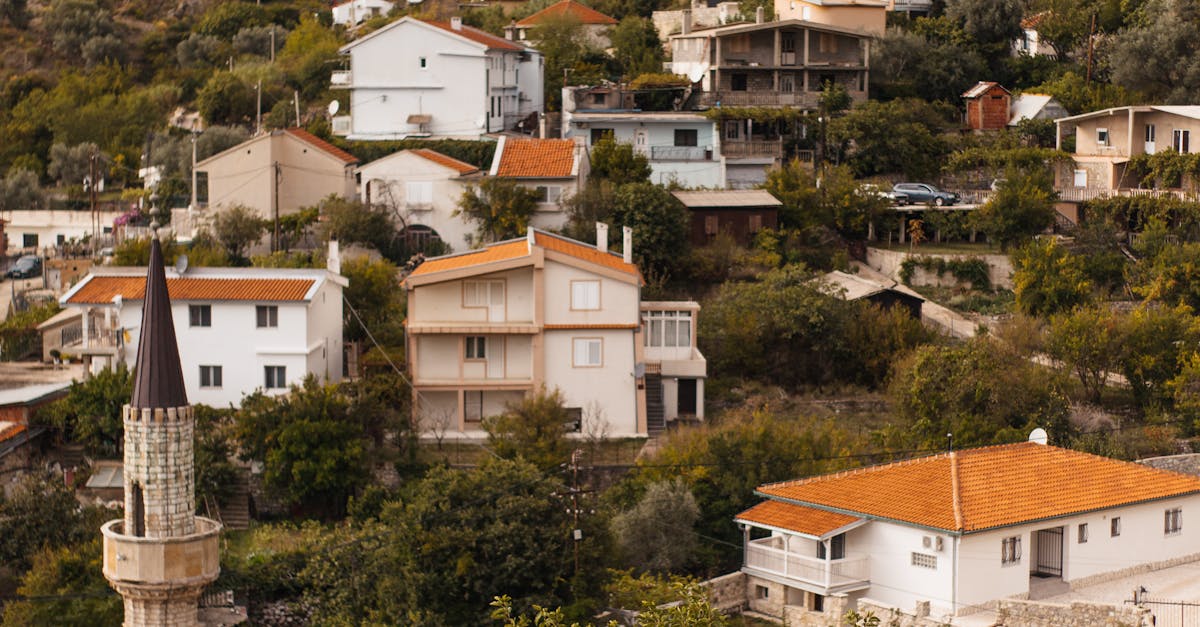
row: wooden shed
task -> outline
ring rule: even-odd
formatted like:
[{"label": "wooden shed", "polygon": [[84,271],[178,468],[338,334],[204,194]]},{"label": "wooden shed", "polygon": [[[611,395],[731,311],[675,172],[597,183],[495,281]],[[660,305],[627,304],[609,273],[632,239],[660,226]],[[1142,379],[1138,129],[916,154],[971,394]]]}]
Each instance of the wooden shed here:
[{"label": "wooden shed", "polygon": [[966,125],[973,130],[997,130],[1005,128],[1010,118],[1011,93],[996,82],[980,82],[962,94],[966,105]]}]

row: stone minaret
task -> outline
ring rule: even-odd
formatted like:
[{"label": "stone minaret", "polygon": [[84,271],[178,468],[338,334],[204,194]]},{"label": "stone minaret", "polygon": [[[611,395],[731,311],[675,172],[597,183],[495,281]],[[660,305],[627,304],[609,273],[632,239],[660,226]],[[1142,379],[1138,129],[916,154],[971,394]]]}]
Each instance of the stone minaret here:
[{"label": "stone minaret", "polygon": [[198,625],[198,598],[204,586],[218,578],[220,523],[195,515],[193,439],[194,424],[193,411],[187,402],[166,282],[162,251],[157,235],[153,238],[147,275],[132,399],[123,409],[125,518],[105,523],[103,572],[110,584],[124,599],[125,627]]}]

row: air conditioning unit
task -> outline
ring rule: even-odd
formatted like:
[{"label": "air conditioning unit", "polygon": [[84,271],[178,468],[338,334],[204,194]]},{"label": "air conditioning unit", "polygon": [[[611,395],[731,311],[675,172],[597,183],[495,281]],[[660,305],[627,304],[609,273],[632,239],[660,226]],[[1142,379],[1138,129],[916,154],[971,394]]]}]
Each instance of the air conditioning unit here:
[{"label": "air conditioning unit", "polygon": [[925,549],[930,549],[937,552],[943,551],[944,545],[944,539],[940,536],[923,536],[922,540],[922,544]]},{"label": "air conditioning unit", "polygon": [[933,537],[929,536],[923,536],[922,541],[922,546],[927,549],[931,548],[933,543]]}]

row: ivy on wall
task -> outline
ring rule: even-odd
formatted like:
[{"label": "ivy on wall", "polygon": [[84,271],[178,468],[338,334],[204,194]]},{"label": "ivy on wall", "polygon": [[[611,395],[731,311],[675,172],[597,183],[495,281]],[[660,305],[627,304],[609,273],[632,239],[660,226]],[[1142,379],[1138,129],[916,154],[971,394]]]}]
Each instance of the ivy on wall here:
[{"label": "ivy on wall", "polygon": [[959,282],[969,282],[973,289],[979,290],[990,291],[992,287],[989,275],[989,266],[985,260],[977,257],[961,258],[948,258],[929,256],[910,256],[901,263],[899,275],[901,280],[904,284],[909,285],[917,268],[936,274],[939,278],[948,273],[955,277]]}]

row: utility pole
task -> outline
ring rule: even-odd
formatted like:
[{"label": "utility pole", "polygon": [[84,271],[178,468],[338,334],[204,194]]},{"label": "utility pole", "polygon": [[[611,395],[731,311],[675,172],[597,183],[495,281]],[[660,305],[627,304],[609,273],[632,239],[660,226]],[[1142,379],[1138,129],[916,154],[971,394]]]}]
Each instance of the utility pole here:
[{"label": "utility pole", "polygon": [[89,156],[89,177],[88,184],[90,200],[90,213],[92,233],[92,256],[95,257],[98,251],[97,244],[99,236],[99,223],[100,221],[97,206],[97,197],[96,193],[97,181],[97,155],[94,148]]},{"label": "utility pole", "polygon": [[275,62],[275,28],[272,24],[270,32],[270,62],[273,63]]},{"label": "utility pole", "polygon": [[297,128],[301,126],[300,117],[300,111],[298,94],[298,90],[294,90],[294,101],[296,121],[296,126]]},{"label": "utility pole", "polygon": [[262,133],[262,95],[261,91],[262,83],[261,78],[257,83],[255,88],[256,90],[256,136]]},{"label": "utility pole", "polygon": [[198,208],[197,201],[197,174],[196,170],[197,156],[197,139],[198,135],[193,128],[192,139],[191,172],[191,195],[189,209],[194,211]]},{"label": "utility pole", "polygon": [[1096,14],[1093,12],[1088,39],[1088,51],[1086,77],[1086,84],[1090,84],[1092,75],[1094,44],[1094,38],[1096,26]]},{"label": "utility pole", "polygon": [[278,251],[280,238],[279,205],[279,190],[281,175],[281,170],[279,162],[275,161],[273,165],[275,178],[273,200],[273,216],[274,226],[272,240],[272,252]]},{"label": "utility pole", "polygon": [[572,452],[571,459],[572,482],[571,491],[572,512],[573,520],[573,542],[574,574],[577,578],[579,571],[579,545],[582,538],[582,532],[579,526],[579,517],[580,511],[578,502],[579,490],[578,478],[579,462],[579,458],[582,452],[582,449],[576,449]]}]

